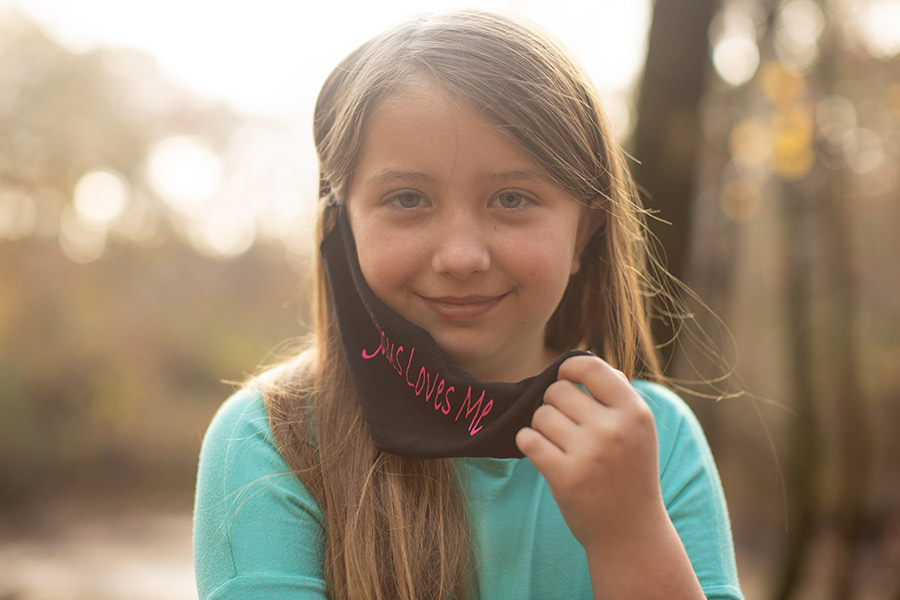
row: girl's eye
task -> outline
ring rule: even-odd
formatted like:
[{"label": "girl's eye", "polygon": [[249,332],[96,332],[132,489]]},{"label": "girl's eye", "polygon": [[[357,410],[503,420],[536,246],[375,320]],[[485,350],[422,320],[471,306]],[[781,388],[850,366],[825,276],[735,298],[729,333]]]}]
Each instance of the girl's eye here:
[{"label": "girl's eye", "polygon": [[418,207],[423,204],[424,199],[422,195],[417,192],[411,191],[403,191],[389,197],[388,202],[402,209],[413,209]]},{"label": "girl's eye", "polygon": [[505,209],[512,209],[521,208],[531,202],[531,199],[523,193],[516,191],[504,191],[497,195],[494,200],[496,204]]}]

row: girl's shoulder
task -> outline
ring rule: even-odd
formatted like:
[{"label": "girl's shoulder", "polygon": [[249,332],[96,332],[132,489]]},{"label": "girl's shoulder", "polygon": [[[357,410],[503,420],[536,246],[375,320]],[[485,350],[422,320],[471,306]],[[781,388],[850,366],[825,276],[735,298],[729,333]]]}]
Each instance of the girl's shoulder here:
[{"label": "girl's shoulder", "polygon": [[323,512],[281,455],[272,435],[262,389],[251,385],[238,390],[220,405],[204,437],[198,468],[194,510],[194,546],[195,570],[200,598],[222,597],[267,598],[282,592],[306,598],[324,598],[324,584],[321,579],[320,548],[315,541],[320,539],[325,523]]},{"label": "girl's shoulder", "polygon": [[693,412],[685,401],[676,393],[663,385],[648,380],[636,379],[632,381],[632,385],[641,395],[653,412],[656,419],[665,421],[686,419],[691,420],[695,418]]},{"label": "girl's shoulder", "polygon": [[667,511],[701,579],[707,598],[742,598],[737,576],[729,518],[722,486],[711,450],[698,420],[686,402],[675,392],[659,384],[640,380],[632,382],[634,387],[645,399],[653,412],[656,425],[659,459],[660,486]]},{"label": "girl's shoulder", "polygon": [[262,391],[258,386],[248,385],[237,390],[220,405],[213,417],[205,436],[207,440],[211,439],[226,442],[235,438],[262,434],[270,435],[268,416]]},{"label": "girl's shoulder", "polygon": [[237,390],[220,405],[204,435],[200,454],[199,475],[211,475],[215,478],[221,477],[231,485],[239,486],[254,481],[259,477],[292,472],[282,455],[271,429],[269,416],[262,389],[251,384]]},{"label": "girl's shoulder", "polygon": [[292,362],[270,369],[246,381],[229,396],[217,409],[206,434],[206,439],[226,441],[234,437],[249,436],[263,436],[270,441],[272,437],[269,410],[265,398],[265,390],[279,390],[282,382],[296,376],[299,369],[296,363]]},{"label": "girl's shoulder", "polygon": [[656,426],[660,465],[664,472],[667,466],[678,467],[685,467],[690,463],[705,464],[707,468],[712,464],[712,456],[702,426],[688,404],[676,393],[663,385],[645,380],[633,380],[632,384],[645,400],[653,413]]}]

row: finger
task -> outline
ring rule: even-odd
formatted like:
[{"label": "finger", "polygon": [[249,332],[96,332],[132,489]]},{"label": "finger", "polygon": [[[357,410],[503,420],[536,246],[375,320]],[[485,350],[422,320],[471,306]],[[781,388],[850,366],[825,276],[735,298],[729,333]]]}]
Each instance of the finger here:
[{"label": "finger", "polygon": [[567,380],[576,384],[583,385],[591,396],[606,406],[611,407],[621,406],[632,402],[631,398],[636,395],[627,378],[621,371],[615,369],[602,359],[592,355],[578,355],[565,360],[560,366],[558,372],[559,379]]},{"label": "finger", "polygon": [[559,380],[548,386],[544,396],[544,403],[556,408],[577,424],[583,424],[593,419],[596,415],[598,408],[607,408],[589,394],[585,389],[568,380]]},{"label": "finger", "polygon": [[565,456],[562,450],[537,431],[528,427],[524,427],[517,432],[515,440],[517,446],[524,456],[528,458],[539,472],[545,475],[556,472]]},{"label": "finger", "polygon": [[531,428],[541,434],[565,453],[569,442],[577,437],[578,431],[578,425],[556,407],[544,404],[536,410],[532,419]]}]

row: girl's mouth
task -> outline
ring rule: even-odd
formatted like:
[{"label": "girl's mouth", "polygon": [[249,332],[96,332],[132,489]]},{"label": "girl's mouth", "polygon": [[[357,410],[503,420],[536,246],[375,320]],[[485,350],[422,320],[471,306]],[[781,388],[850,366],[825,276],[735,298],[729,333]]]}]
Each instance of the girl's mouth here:
[{"label": "girl's mouth", "polygon": [[496,296],[482,296],[478,295],[464,296],[422,297],[429,308],[442,318],[450,320],[468,320],[477,318],[489,312],[503,300],[507,294],[506,293]]}]

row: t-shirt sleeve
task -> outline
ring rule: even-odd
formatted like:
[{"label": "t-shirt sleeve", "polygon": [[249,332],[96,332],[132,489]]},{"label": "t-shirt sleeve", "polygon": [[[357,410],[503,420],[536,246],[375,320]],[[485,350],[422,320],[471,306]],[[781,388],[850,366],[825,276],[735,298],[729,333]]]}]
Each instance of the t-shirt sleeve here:
[{"label": "t-shirt sleeve", "polygon": [[199,461],[194,513],[194,559],[199,598],[221,600],[234,599],[249,600],[289,597],[301,600],[326,598],[322,564],[324,521],[321,510],[283,459],[272,436],[262,396],[258,390],[249,388],[237,392],[220,407],[205,435]]},{"label": "t-shirt sleeve", "polygon": [[722,486],[712,454],[699,422],[683,400],[664,387],[644,381],[639,381],[634,384],[647,401],[654,414],[658,436],[660,480],[663,498],[669,515],[681,539],[707,598],[719,600],[743,599],[738,580],[730,522]]}]

